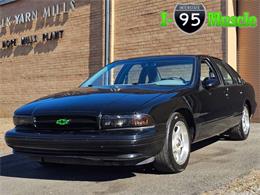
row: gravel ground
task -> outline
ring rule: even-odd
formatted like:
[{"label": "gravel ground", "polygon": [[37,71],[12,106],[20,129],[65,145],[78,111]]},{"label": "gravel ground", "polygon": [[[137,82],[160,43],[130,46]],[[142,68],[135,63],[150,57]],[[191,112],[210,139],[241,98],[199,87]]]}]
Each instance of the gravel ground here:
[{"label": "gravel ground", "polygon": [[260,170],[252,170],[249,174],[244,176],[240,178],[238,178],[226,185],[215,190],[202,193],[202,195],[215,195],[234,194],[255,195],[253,194],[258,195],[260,194]]}]

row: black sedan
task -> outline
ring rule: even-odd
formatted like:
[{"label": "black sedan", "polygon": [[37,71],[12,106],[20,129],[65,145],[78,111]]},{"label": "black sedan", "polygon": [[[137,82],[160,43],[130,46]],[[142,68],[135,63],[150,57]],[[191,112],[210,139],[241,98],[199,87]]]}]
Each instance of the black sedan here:
[{"label": "black sedan", "polygon": [[207,138],[225,133],[230,139],[243,140],[248,137],[250,129],[250,117],[254,114],[256,107],[255,95],[253,87],[242,79],[228,64],[221,60],[213,57],[196,55],[184,56],[164,56],[146,57],[116,61],[106,66],[76,89],[52,95],[42,98],[23,106],[15,111],[13,119],[15,128],[6,133],[5,138],[8,145],[13,148],[15,153],[23,153],[43,163],[82,163],[92,165],[139,165],[153,162],[158,171],[170,173],[183,171],[188,164],[191,144]]}]

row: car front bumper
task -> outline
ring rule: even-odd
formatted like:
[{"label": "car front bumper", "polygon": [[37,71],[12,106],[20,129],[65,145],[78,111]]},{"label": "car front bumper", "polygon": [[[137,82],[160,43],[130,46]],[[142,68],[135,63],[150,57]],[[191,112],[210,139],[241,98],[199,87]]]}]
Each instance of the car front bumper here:
[{"label": "car front bumper", "polygon": [[23,130],[12,129],[6,133],[5,138],[7,145],[13,148],[14,153],[22,153],[38,160],[57,163],[82,164],[97,165],[135,165],[147,162],[160,152],[164,144],[165,132],[165,125],[160,125],[155,127],[130,129],[99,131],[71,133],[70,132],[57,134],[53,133],[46,133]]}]

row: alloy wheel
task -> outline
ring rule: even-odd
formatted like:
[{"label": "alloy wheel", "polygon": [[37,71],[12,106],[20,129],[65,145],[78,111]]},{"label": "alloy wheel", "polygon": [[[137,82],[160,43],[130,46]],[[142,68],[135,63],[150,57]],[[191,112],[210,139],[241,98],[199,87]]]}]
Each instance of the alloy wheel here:
[{"label": "alloy wheel", "polygon": [[190,149],[189,144],[190,146],[190,141],[187,127],[183,121],[178,121],[175,125],[173,130],[172,139],[172,148],[173,156],[177,164],[181,165],[184,164],[187,159],[189,155],[189,151]]},{"label": "alloy wheel", "polygon": [[250,121],[249,112],[247,106],[244,106],[242,117],[242,124],[243,132],[246,136],[249,132],[250,126]]}]

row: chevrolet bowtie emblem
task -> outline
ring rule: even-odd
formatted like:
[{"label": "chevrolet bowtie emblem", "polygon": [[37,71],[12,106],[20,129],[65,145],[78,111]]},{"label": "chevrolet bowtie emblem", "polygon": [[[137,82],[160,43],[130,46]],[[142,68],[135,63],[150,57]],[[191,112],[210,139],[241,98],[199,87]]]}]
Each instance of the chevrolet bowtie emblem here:
[{"label": "chevrolet bowtie emblem", "polygon": [[69,125],[70,123],[70,119],[67,119],[64,118],[56,120],[56,124],[62,126]]}]

